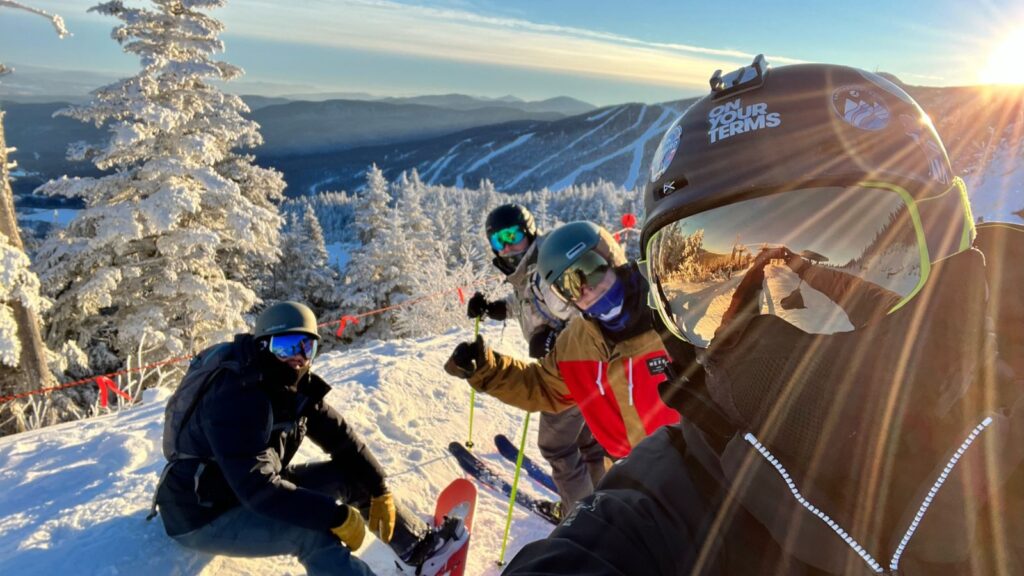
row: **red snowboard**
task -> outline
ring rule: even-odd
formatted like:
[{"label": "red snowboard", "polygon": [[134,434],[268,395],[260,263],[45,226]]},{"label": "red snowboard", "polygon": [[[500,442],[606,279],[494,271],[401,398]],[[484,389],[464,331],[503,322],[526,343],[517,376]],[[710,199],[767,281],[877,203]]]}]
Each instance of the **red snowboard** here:
[{"label": "red snowboard", "polygon": [[465,570],[472,529],[472,525],[477,496],[477,490],[474,484],[465,478],[458,478],[448,485],[438,497],[434,515],[435,525],[439,526],[443,523],[444,517],[457,517],[462,519],[468,533],[466,543],[448,559],[444,567],[438,572],[438,576],[462,576]]}]

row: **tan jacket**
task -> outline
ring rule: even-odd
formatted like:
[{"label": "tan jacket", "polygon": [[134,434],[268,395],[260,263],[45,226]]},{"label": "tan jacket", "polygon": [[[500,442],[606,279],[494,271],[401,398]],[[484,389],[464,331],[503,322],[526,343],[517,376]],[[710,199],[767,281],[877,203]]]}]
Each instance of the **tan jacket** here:
[{"label": "tan jacket", "polygon": [[483,364],[468,380],[472,388],[491,395],[508,404],[530,411],[559,412],[578,404],[594,436],[613,457],[625,457],[639,441],[661,426],[679,421],[679,414],[663,403],[658,393],[658,384],[664,380],[668,357],[656,332],[650,330],[616,344],[606,341],[596,321],[576,316],[558,337],[553,350],[537,362],[527,362],[486,350]]}]

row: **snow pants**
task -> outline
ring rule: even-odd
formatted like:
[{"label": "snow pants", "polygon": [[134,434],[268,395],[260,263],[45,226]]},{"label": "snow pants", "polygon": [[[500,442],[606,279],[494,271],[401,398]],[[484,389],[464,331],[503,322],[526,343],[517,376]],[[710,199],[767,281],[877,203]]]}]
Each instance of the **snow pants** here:
[{"label": "snow pants", "polygon": [[[316,530],[298,526],[259,514],[243,506],[239,506],[226,512],[205,526],[173,538],[186,547],[211,554],[244,557],[264,557],[282,555],[295,556],[310,576],[330,575],[355,576],[370,576],[374,573],[363,561],[356,557],[328,530]],[[366,519],[369,511],[370,494],[364,487],[347,483],[336,466],[330,462],[317,462],[292,467],[284,474],[285,478],[299,486],[328,494],[359,509]],[[401,505],[396,503],[396,526],[389,546],[401,557],[405,557],[427,532],[427,525]]]},{"label": "snow pants", "polygon": [[593,437],[578,407],[573,408],[556,414],[541,412],[538,438],[538,449],[552,467],[552,478],[558,488],[564,511],[570,510],[577,501],[593,493],[594,488],[604,475],[610,463],[603,448]]}]

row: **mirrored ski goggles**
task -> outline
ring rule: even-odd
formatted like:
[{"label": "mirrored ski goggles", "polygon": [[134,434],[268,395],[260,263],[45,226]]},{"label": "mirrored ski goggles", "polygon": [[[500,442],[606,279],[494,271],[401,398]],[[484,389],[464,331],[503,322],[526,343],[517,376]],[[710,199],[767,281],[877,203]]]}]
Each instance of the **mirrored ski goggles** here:
[{"label": "mirrored ski goggles", "polygon": [[828,334],[854,330],[901,307],[919,291],[927,277],[931,265],[917,207],[910,194],[898,186],[881,183],[863,183],[857,186],[800,189],[747,200],[682,218],[659,229],[648,241],[646,269],[651,287],[651,300],[666,324],[678,337],[705,348],[726,324],[759,315],[775,315],[807,333]]},{"label": "mirrored ski goggles", "polygon": [[271,336],[269,343],[269,350],[277,357],[281,359],[286,359],[301,355],[312,362],[318,351],[318,340],[308,334],[292,333]]},{"label": "mirrored ski goggles", "polygon": [[490,241],[492,248],[496,251],[501,251],[505,246],[518,244],[525,238],[525,234],[519,226],[513,226],[495,232],[490,235]]},{"label": "mirrored ski goggles", "polygon": [[591,250],[582,255],[568,266],[564,272],[551,283],[552,291],[560,298],[569,303],[575,302],[583,296],[585,288],[594,289],[603,281],[611,267],[610,263],[602,256],[595,251]]}]

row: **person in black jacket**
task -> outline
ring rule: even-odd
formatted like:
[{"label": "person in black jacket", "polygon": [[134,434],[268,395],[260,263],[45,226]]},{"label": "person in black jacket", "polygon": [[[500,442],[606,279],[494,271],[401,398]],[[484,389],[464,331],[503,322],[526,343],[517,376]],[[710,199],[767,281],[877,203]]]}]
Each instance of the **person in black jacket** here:
[{"label": "person in black jacket", "polygon": [[904,90],[877,74],[840,66],[812,64],[770,68],[760,55],[751,66],[711,79],[712,93],[694,103],[669,129],[656,152],[647,187],[641,245],[663,342],[672,360],[658,393],[682,418],[679,424],[658,428],[613,466],[591,497],[582,500],[546,539],[525,545],[503,572],[506,576],[575,575],[965,575],[1024,574],[1024,374],[1014,373],[1020,350],[1002,342],[1019,340],[1019,326],[998,321],[1021,300],[1021,289],[1000,279],[1020,262],[999,259],[971,248],[976,231],[963,182],[955,176],[930,119]]},{"label": "person in black jacket", "polygon": [[[229,360],[237,370],[223,369],[215,374],[176,434],[176,453],[186,455],[170,462],[159,484],[156,499],[167,534],[184,546],[208,553],[252,557],[293,554],[310,574],[371,574],[370,567],[349,553],[361,547],[367,526],[405,562],[428,574],[460,546],[466,532],[456,520],[433,530],[394,501],[380,465],[345,419],[323,399],[331,387],[309,369],[318,347],[316,316],[304,305],[288,301],[267,308],[257,320],[254,334],[238,334],[230,345]],[[328,461],[289,465],[302,442],[307,437],[331,456]]]}]

